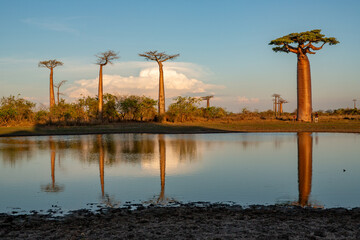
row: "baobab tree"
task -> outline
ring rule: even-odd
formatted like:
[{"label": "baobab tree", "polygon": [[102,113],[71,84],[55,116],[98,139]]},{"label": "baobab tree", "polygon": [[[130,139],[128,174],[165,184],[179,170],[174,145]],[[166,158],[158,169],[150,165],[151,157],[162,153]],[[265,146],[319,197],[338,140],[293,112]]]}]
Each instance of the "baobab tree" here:
[{"label": "baobab tree", "polygon": [[289,102],[284,99],[280,97],[280,99],[278,101],[279,106],[279,110],[280,116],[283,112],[283,104],[285,104]]},{"label": "baobab tree", "polygon": [[278,103],[280,96],[280,94],[276,94],[276,93],[271,96],[274,97],[274,101],[273,99],[274,103],[274,107],[275,117],[277,117],[277,113],[278,111],[277,106],[278,108]]},{"label": "baobab tree", "polygon": [[64,95],[61,93],[60,92],[60,87],[68,81],[66,80],[62,80],[62,81],[56,84],[53,85],[57,88],[57,104],[59,104],[60,96],[60,95]]},{"label": "baobab tree", "polygon": [[354,109],[357,109],[356,104],[357,99],[353,99],[354,105]]},{"label": "baobab tree", "polygon": [[163,52],[154,51],[150,51],[142,54],[139,54],[139,56],[143,57],[147,60],[155,61],[158,63],[159,69],[159,87],[158,108],[158,117],[159,121],[164,121],[165,107],[165,96],[164,83],[163,66],[163,62],[167,61],[168,60],[174,59],[180,55],[180,54],[169,55]]},{"label": "baobab tree", "polygon": [[[271,41],[268,45],[277,45],[273,49],[273,51],[278,52],[283,52],[287,53],[291,52],[297,54],[297,117],[298,121],[303,121],[310,122],[311,120],[312,107],[311,84],[310,63],[307,54],[314,54],[319,50],[327,43],[330,45],[334,45],[340,42],[333,37],[326,38],[325,35],[321,34],[321,30],[317,29],[311,31],[296,33],[292,33],[288,35],[281,37]],[[318,47],[312,45],[318,43],[323,43]],[[294,46],[290,44],[295,44]]]},{"label": "baobab tree", "polygon": [[100,53],[94,56],[98,57],[97,58],[97,60],[96,64],[100,66],[99,74],[99,78],[98,97],[98,107],[99,117],[102,118],[103,102],[103,77],[102,70],[103,66],[107,65],[108,63],[113,64],[113,60],[119,59],[118,53],[115,52],[111,50],[108,50],[108,51]]},{"label": "baobab tree", "polygon": [[206,100],[207,102],[207,108],[211,107],[210,106],[210,99],[214,97],[213,95],[209,95],[211,96],[207,96],[201,97],[202,100]]},{"label": "baobab tree", "polygon": [[55,104],[54,88],[53,85],[53,69],[58,66],[62,66],[64,62],[58,61],[55,59],[53,60],[41,61],[38,63],[38,67],[45,67],[49,69],[50,69],[50,108],[52,108]]}]

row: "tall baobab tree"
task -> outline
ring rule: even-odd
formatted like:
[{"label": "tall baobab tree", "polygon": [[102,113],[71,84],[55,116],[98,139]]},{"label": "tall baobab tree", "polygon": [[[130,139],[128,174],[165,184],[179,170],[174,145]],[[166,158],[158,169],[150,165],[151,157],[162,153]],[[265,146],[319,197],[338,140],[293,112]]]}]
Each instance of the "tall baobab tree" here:
[{"label": "tall baobab tree", "polygon": [[53,69],[58,66],[62,66],[64,62],[58,61],[55,59],[53,60],[41,61],[38,63],[38,67],[45,67],[49,69],[50,69],[50,108],[52,108],[55,104],[54,88],[53,85]]},{"label": "tall baobab tree", "polygon": [[357,99],[353,99],[354,105],[354,109],[357,109],[356,104]]},{"label": "tall baobab tree", "polygon": [[57,104],[59,104],[60,96],[60,95],[64,95],[61,93],[60,92],[60,87],[68,81],[66,80],[62,80],[62,81],[56,84],[54,84],[55,88],[57,88]]},{"label": "tall baobab tree", "polygon": [[[297,117],[298,121],[303,121],[310,122],[311,120],[312,107],[311,84],[310,63],[307,54],[315,54],[317,50],[320,50],[327,42],[330,45],[334,45],[340,42],[333,37],[326,38],[325,35],[321,34],[321,30],[317,29],[311,31],[296,33],[292,33],[282,37],[276,39],[271,41],[268,45],[277,45],[273,49],[273,51],[278,52],[284,52],[288,53],[291,52],[297,54]],[[318,43],[323,43],[318,47],[312,45]],[[296,44],[293,46],[290,44]]]},{"label": "tall baobab tree", "polygon": [[274,107],[275,117],[277,117],[277,113],[278,111],[277,106],[278,108],[278,103],[280,96],[280,95],[275,93],[275,94],[272,95],[273,98],[274,96],[274,101],[273,99],[274,103]]},{"label": "tall baobab tree", "polygon": [[202,100],[206,100],[207,102],[207,108],[211,107],[210,106],[210,99],[214,97],[213,95],[209,95],[211,96],[207,96],[201,97]]},{"label": "tall baobab tree", "polygon": [[164,52],[153,51],[149,51],[142,54],[139,54],[139,56],[143,57],[147,60],[155,61],[158,63],[159,69],[159,87],[158,108],[158,117],[159,121],[164,121],[165,107],[165,96],[164,83],[163,66],[163,62],[167,61],[168,60],[174,59],[180,55],[180,54],[169,55]]},{"label": "tall baobab tree", "polygon": [[102,70],[103,66],[107,65],[108,63],[113,64],[113,60],[119,59],[118,53],[115,52],[111,50],[108,50],[108,51],[100,53],[94,56],[98,57],[97,58],[97,60],[96,64],[100,66],[99,74],[99,78],[98,97],[98,107],[99,117],[102,118],[103,104],[103,75]]}]

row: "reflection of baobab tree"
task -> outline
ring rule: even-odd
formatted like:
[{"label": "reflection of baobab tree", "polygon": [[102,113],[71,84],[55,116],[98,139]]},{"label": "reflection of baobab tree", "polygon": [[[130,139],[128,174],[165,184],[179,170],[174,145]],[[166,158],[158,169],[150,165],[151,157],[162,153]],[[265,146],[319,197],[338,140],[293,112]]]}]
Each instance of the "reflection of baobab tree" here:
[{"label": "reflection of baobab tree", "polygon": [[298,201],[294,204],[304,207],[308,206],[317,207],[323,207],[321,206],[317,206],[309,202],[309,198],[311,193],[312,181],[312,160],[313,138],[311,133],[307,132],[299,132],[298,135],[298,177],[299,197]]},{"label": "reflection of baobab tree", "polygon": [[176,200],[165,197],[165,187],[166,167],[166,145],[163,134],[159,134],[158,136],[159,154],[159,162],[160,176],[161,188],[159,196],[144,203],[159,204],[166,204],[172,202],[176,202],[174,201]]},{"label": "reflection of baobab tree", "polygon": [[56,149],[55,144],[51,136],[50,135],[49,140],[51,155],[51,176],[52,182],[46,185],[41,186],[41,190],[45,192],[62,192],[64,189],[64,187],[65,186],[56,184],[55,179],[55,167]]},{"label": "reflection of baobab tree", "polygon": [[[105,150],[107,154],[109,150],[114,149],[110,147],[106,148],[104,142],[103,135],[100,134],[96,136],[98,149],[99,163],[99,173],[101,189],[101,198],[103,203],[108,207],[114,207],[118,205],[119,203],[117,202],[107,194],[105,192],[105,180],[104,182],[105,172],[104,170],[105,166]],[[112,144],[108,145],[111,146],[111,145]]]}]

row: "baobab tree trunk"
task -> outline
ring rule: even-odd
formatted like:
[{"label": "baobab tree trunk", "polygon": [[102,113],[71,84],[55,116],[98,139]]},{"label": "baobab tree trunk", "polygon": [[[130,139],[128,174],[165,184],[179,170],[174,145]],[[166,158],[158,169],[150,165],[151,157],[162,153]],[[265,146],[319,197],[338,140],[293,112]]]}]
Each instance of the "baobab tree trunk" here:
[{"label": "baobab tree trunk", "polygon": [[53,68],[50,68],[50,108],[52,108],[55,104],[54,90],[53,83]]},{"label": "baobab tree trunk", "polygon": [[103,104],[103,78],[102,69],[103,65],[100,65],[99,75],[99,79],[98,96],[98,109],[99,113],[98,113],[100,118],[102,118]]},{"label": "baobab tree trunk", "polygon": [[297,71],[297,106],[297,117],[298,121],[312,122],[311,121],[312,105],[311,86],[311,82],[310,63],[308,57],[302,53],[298,54]]},{"label": "baobab tree trunk", "polygon": [[208,97],[207,102],[207,108],[211,107],[210,106],[210,99]]},{"label": "baobab tree trunk", "polygon": [[163,66],[161,62],[158,62],[159,66],[159,87],[158,110],[159,120],[162,121],[164,120],[165,110],[165,100],[164,83],[163,70]]},{"label": "baobab tree trunk", "polygon": [[312,138],[311,133],[307,132],[299,132],[298,135],[298,175],[299,197],[299,203],[302,207],[308,205],[308,202],[311,191],[312,177]]},{"label": "baobab tree trunk", "polygon": [[279,103],[279,110],[280,116],[283,112],[283,103]]}]

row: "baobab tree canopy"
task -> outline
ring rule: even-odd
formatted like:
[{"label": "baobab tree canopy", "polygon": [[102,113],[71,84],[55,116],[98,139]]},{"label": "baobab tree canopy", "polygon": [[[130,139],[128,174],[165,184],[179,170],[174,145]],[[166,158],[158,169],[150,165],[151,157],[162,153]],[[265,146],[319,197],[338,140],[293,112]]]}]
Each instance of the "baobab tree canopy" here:
[{"label": "baobab tree canopy", "polygon": [[150,60],[158,62],[164,62],[168,60],[173,59],[181,55],[179,54],[169,55],[163,52],[159,52],[155,50],[156,51],[151,51],[143,53],[144,54],[139,54],[139,56],[144,57],[147,59],[145,60]]},{"label": "baobab tree canopy", "polygon": [[54,60],[41,61],[38,63],[38,67],[45,67],[49,69],[50,69],[54,68],[58,66],[62,66],[63,64],[63,62],[59,61],[58,62],[55,58]]},{"label": "baobab tree canopy", "polygon": [[96,64],[104,66],[109,63],[112,64],[112,61],[116,59],[119,59],[118,53],[114,52],[116,51],[109,50],[108,51],[97,54],[96,57],[98,58]]},{"label": "baobab tree canopy", "polygon": [[[320,29],[311,30],[311,31],[296,33],[292,33],[282,37],[276,39],[271,41],[268,45],[277,45],[277,47],[273,47],[273,51],[278,52],[283,52],[290,53],[288,52],[300,53],[307,54],[305,53],[314,54],[316,53],[311,50],[320,50],[324,44],[328,43],[330,45],[335,45],[340,42],[336,38],[332,37],[326,37],[322,34]],[[321,43],[323,44],[319,47],[316,47],[312,44]],[[294,46],[290,44],[296,44]]]}]

